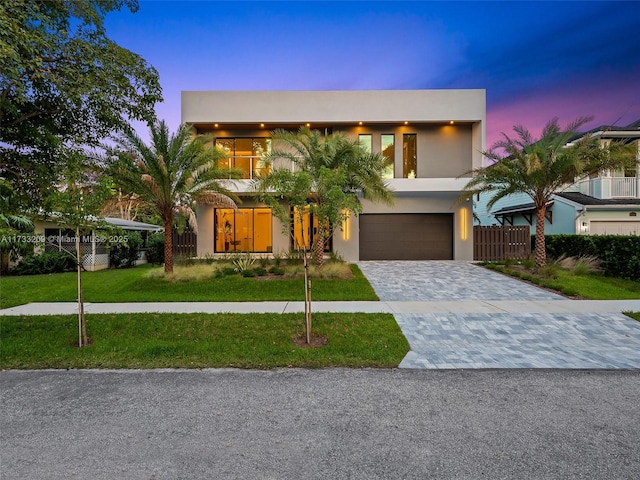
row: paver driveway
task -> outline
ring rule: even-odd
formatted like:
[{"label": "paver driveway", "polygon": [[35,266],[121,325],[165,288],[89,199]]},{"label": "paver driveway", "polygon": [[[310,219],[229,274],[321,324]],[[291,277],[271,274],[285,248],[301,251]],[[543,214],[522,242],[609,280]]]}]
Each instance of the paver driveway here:
[{"label": "paver driveway", "polygon": [[[400,365],[401,368],[586,368],[593,369],[640,368],[640,323],[620,313],[554,313],[535,311],[535,301],[546,302],[565,301],[564,297],[558,295],[466,262],[446,261],[366,261],[358,264],[382,301],[416,301],[426,302],[449,301],[479,301],[478,311],[466,313],[395,313],[395,317],[412,348]],[[480,302],[485,300],[531,300],[534,311],[495,313],[483,313]]]}]

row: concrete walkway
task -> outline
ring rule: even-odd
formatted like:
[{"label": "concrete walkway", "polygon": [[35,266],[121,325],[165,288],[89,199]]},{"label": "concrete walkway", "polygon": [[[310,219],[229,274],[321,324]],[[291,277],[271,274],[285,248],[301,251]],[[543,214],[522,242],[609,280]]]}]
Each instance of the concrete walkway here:
[{"label": "concrete walkway", "polygon": [[[640,300],[603,301],[593,300],[578,301],[565,299],[552,301],[512,300],[436,301],[352,301],[348,302],[326,301],[313,301],[312,308],[314,312],[348,312],[406,314],[450,314],[559,313],[596,313],[600,314],[619,313],[626,311],[640,311]],[[84,303],[85,312],[91,314],[128,313],[204,313],[208,314],[225,313],[304,313],[304,303],[300,301],[272,301],[270,302],[159,302],[137,303]],[[77,314],[77,302],[35,302],[0,310],[0,316],[63,315]]]},{"label": "concrete walkway", "polygon": [[[381,301],[377,302],[312,302],[314,312],[356,312],[393,314],[410,344],[411,350],[400,364],[400,368],[440,369],[525,368],[640,369],[640,323],[622,314],[623,311],[640,311],[640,300],[594,301],[572,300],[466,262],[443,261],[407,262],[386,261],[382,262],[360,262],[359,266],[372,285]],[[85,303],[85,310],[88,314],[166,312],[171,313],[298,313],[304,311],[304,302],[175,302],[153,303]],[[77,314],[77,303],[32,303],[1,310],[0,315]]]}]

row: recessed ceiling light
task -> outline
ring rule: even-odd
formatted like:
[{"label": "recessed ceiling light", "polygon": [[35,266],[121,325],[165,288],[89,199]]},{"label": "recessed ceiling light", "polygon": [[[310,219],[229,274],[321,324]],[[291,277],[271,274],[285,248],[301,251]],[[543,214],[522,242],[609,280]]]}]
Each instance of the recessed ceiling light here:
[{"label": "recessed ceiling light", "polygon": [[310,127],[310,123],[306,123],[306,126],[309,127]]},{"label": "recessed ceiling light", "polygon": [[219,125],[217,124],[219,123],[215,123],[214,126],[216,128],[218,128]]},{"label": "recessed ceiling light", "polygon": [[261,123],[260,126],[262,128],[264,128],[265,125],[263,124],[265,123]]},{"label": "recessed ceiling light", "polygon": [[361,121],[359,121],[359,125],[363,125],[363,122]]},{"label": "recessed ceiling light", "polygon": [[409,125],[407,124],[410,122],[406,121],[404,123],[405,125]]}]

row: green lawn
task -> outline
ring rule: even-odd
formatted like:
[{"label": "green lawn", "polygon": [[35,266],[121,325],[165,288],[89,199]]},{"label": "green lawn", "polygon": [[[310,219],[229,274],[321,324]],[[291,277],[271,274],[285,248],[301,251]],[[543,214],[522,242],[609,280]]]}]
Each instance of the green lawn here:
[{"label": "green lawn", "polygon": [[410,348],[391,314],[340,314],[318,313],[313,316],[313,334],[328,338],[328,344],[317,348],[304,348],[295,346],[292,339],[304,333],[304,314],[257,314],[251,315],[229,314],[208,315],[204,314],[128,314],[87,316],[87,332],[93,343],[81,349],[74,347],[77,337],[77,316],[4,317],[0,323],[0,369],[79,368],[191,368],[222,367],[253,368],[298,367],[396,367]]},{"label": "green lawn", "polygon": [[586,299],[601,300],[640,299],[640,282],[604,276],[598,274],[580,275],[575,275],[567,270],[557,270],[557,278],[547,278],[536,275],[532,271],[507,267],[497,264],[486,264],[488,268],[531,282],[543,287],[555,290],[568,296],[577,297]]},{"label": "green lawn", "polygon": [[[247,278],[235,275],[184,282],[169,282],[164,279],[145,276],[152,269],[149,265],[134,268],[83,273],[83,294],[86,302],[139,302],[182,301],[186,302],[203,301],[259,301],[304,300],[304,281],[300,278],[280,278],[266,280],[261,277]],[[77,278],[75,273],[56,274],[0,278],[0,309],[32,302],[62,302],[75,301],[77,297]],[[312,281],[312,300],[378,300],[377,296],[368,282],[356,265],[349,265],[353,274],[353,279],[325,279],[319,278]]]},{"label": "green lawn", "polygon": [[559,272],[557,280],[549,280],[549,286],[563,292],[572,293],[583,298],[595,300],[639,299],[640,299],[640,282],[598,275],[577,276],[565,271]]}]

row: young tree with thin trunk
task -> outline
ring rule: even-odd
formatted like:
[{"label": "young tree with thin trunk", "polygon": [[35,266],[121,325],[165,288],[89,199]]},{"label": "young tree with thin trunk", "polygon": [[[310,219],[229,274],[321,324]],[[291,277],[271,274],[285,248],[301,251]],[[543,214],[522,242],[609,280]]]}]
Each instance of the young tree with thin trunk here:
[{"label": "young tree with thin trunk", "polygon": [[168,127],[164,121],[150,123],[150,144],[148,145],[130,128],[116,138],[116,147],[111,152],[108,170],[115,183],[123,192],[136,194],[139,201],[161,217],[164,227],[165,273],[173,273],[172,228],[176,214],[184,215],[193,229],[197,232],[197,225],[193,209],[194,202],[198,199],[221,208],[237,208],[236,204],[237,198],[226,188],[222,185],[223,179],[239,178],[238,172],[220,167],[219,162],[225,155],[219,150],[205,146],[209,139],[199,136],[193,136],[191,127],[182,124],[175,134],[171,134]]},{"label": "young tree with thin trunk", "polygon": [[572,122],[562,130],[556,117],[545,125],[540,138],[535,139],[529,131],[520,125],[514,127],[516,137],[511,137],[506,134],[487,151],[482,153],[493,164],[470,171],[472,178],[465,187],[459,200],[465,200],[477,194],[488,193],[490,197],[487,206],[488,210],[499,200],[513,194],[525,194],[532,199],[536,213],[535,258],[536,267],[541,268],[546,265],[545,218],[548,204],[554,194],[563,190],[578,180],[605,170],[635,165],[635,151],[631,145],[613,142],[608,145],[603,145],[595,138],[588,135],[579,136],[578,129],[593,119],[589,117],[582,117]]},{"label": "young tree with thin trunk", "polygon": [[58,185],[56,190],[50,196],[48,200],[55,212],[57,222],[70,228],[75,232],[75,251],[73,255],[76,263],[77,282],[78,318],[78,347],[84,347],[90,343],[87,335],[82,282],[83,257],[81,250],[81,236],[93,231],[99,222],[96,216],[109,194],[109,190],[103,179],[97,179],[87,158],[80,152],[72,152],[65,161],[64,184]]}]

